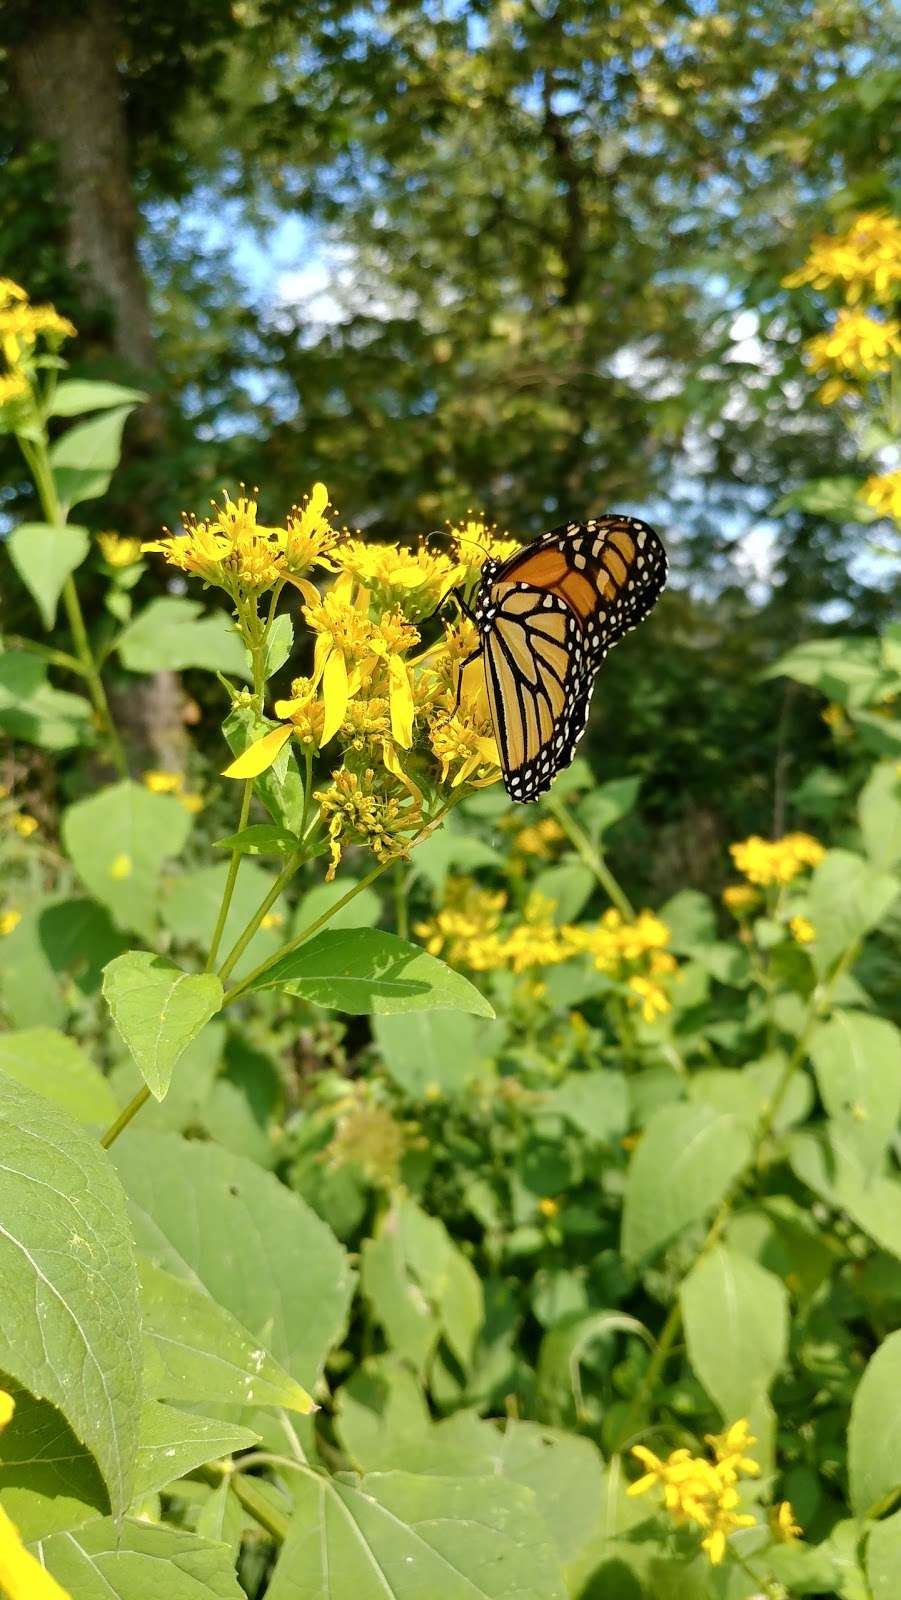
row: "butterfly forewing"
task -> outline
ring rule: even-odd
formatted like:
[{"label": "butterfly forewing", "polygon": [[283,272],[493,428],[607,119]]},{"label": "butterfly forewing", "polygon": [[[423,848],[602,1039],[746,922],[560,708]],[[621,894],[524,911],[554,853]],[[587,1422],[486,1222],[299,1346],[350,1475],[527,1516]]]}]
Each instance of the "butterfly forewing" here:
[{"label": "butterfly forewing", "polygon": [[662,543],[652,528],[636,519],[610,515],[581,524],[571,523],[554,530],[501,563],[486,562],[476,598],[475,615],[479,628],[491,711],[508,793],[517,801],[530,801],[549,788],[556,773],[569,764],[586,725],[593,680],[609,649],[649,613],[665,584],[667,565]]}]

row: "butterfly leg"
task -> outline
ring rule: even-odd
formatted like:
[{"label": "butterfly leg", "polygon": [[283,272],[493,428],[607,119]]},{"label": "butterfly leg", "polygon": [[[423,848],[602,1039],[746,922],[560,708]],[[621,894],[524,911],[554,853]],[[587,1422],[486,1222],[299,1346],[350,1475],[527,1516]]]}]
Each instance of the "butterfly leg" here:
[{"label": "butterfly leg", "polygon": [[449,722],[459,712],[461,699],[463,676],[464,671],[467,666],[480,657],[482,651],[480,646],[460,663],[458,670],[455,702],[453,710],[448,718]]},{"label": "butterfly leg", "polygon": [[431,614],[421,619],[417,627],[434,619],[450,599],[456,599],[461,611],[471,622],[475,623],[475,616],[460,590],[452,587],[442,598]]}]

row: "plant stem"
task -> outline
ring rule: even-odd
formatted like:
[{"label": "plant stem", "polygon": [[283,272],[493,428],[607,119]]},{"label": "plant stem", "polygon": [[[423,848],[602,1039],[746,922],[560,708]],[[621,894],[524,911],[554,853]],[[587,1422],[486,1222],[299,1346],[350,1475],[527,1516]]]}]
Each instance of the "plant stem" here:
[{"label": "plant stem", "polygon": [[289,856],[283,869],[222,964],[218,971],[218,975],[224,984],[236,964],[256,933],[269,910],[278,899],[286,886],[302,864],[303,856],[296,852]]},{"label": "plant stem", "polygon": [[217,1487],[226,1478],[230,1488],[244,1508],[279,1544],[285,1541],[289,1527],[289,1518],[277,1511],[259,1491],[252,1480],[235,1471],[230,1463],[210,1463],[198,1469],[198,1475]]},{"label": "plant stem", "polygon": [[[208,973],[214,969],[215,963],[231,903],[242,855],[241,849],[233,849],[221,903],[204,970]],[[240,834],[247,825],[253,790],[253,780],[245,778],[237,829]]]},{"label": "plant stem", "polygon": [[559,823],[582,860],[595,876],[610,900],[627,920],[633,921],[636,915],[633,906],[608,867],[602,851],[594,846],[588,835],[571,814],[563,801],[551,795],[546,802],[549,810]]},{"label": "plant stem", "polygon": [[394,877],[394,899],[396,932],[399,937],[405,940],[409,940],[409,908],[407,894],[407,886],[408,880],[405,865],[402,861],[397,861]]},{"label": "plant stem", "polygon": [[109,1148],[124,1130],[133,1118],[150,1097],[150,1089],[144,1084],[100,1138],[100,1144],[102,1148]]}]

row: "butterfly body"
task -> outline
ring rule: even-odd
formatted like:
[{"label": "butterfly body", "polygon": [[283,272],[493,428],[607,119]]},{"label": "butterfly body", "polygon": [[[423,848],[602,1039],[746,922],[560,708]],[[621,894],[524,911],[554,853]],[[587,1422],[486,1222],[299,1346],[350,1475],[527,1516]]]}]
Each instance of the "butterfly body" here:
[{"label": "butterfly body", "polygon": [[492,720],[501,758],[505,788],[512,799],[525,804],[547,790],[557,773],[570,763],[586,725],[594,679],[610,648],[648,614],[666,583],[667,563],[662,543],[652,528],[637,519],[612,514],[580,523],[565,523],[501,562],[491,559],[484,562],[471,611],[478,630]]}]

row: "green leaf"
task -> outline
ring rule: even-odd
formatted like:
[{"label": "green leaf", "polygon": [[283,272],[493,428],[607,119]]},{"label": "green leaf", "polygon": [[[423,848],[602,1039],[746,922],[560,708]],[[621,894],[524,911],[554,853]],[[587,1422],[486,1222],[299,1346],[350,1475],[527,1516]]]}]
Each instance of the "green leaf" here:
[{"label": "green leaf", "polygon": [[314,1408],[310,1396],[240,1323],[197,1284],[174,1276],[143,1260],[140,1266],[144,1336],[149,1346],[144,1385],[159,1398],[174,1401],[237,1404],[243,1406],[280,1406],[305,1414]]},{"label": "green leaf", "polygon": [[16,1027],[24,1028],[42,1023],[63,1023],[82,997],[93,995],[100,986],[102,969],[110,959],[121,951],[124,942],[114,929],[106,911],[93,900],[52,898],[36,901],[27,908],[19,925],[4,941],[0,975],[0,990],[6,1015]]},{"label": "green leaf", "polygon": [[398,1196],[383,1220],[375,1239],[364,1240],[361,1258],[361,1286],[394,1351],[406,1357],[422,1370],[442,1334],[465,1371],[472,1362],[475,1340],[484,1319],[484,1304],[481,1284],[470,1262],[463,1256],[440,1221],[427,1215],[410,1197]]},{"label": "green leaf", "polygon": [[107,1155],[76,1123],[50,1102],[0,1075],[0,1277],[5,1289],[0,1335],[0,1367],[40,1398],[52,1401],[94,1455],[106,1483],[113,1512],[122,1513],[130,1501],[140,1408],[140,1333],[137,1274],[124,1200]]},{"label": "green leaf", "polygon": [[879,514],[860,497],[863,481],[846,475],[810,480],[778,501],[772,508],[771,515],[779,516],[789,509],[799,509],[843,523],[849,521],[864,524],[878,520]]},{"label": "green leaf", "polygon": [[0,1490],[3,1506],[26,1542],[75,1527],[109,1512],[109,1498],[100,1471],[91,1453],[81,1444],[58,1409],[45,1400],[39,1400],[4,1377],[4,1385],[14,1396],[16,1409],[12,1420],[0,1434]]},{"label": "green leaf", "polygon": [[858,803],[858,814],[865,850],[871,865],[880,872],[890,870],[901,862],[901,783],[899,779],[897,762],[886,762],[875,765],[860,795]]},{"label": "green leaf", "polygon": [[484,1600],[566,1600],[558,1559],[536,1510],[536,1497],[530,1489],[499,1477],[454,1479],[395,1472],[369,1475],[358,1481],[343,1477],[298,1480],[295,1514],[267,1593],[267,1600],[330,1600],[334,1596],[356,1596],[358,1600]]},{"label": "green leaf", "polygon": [[208,1461],[250,1448],[259,1442],[259,1434],[237,1425],[185,1412],[149,1399],[143,1407],[135,1476],[134,1500],[160,1489],[191,1472]]},{"label": "green leaf", "polygon": [[356,1014],[382,1014],[434,1009],[458,1010],[493,1019],[494,1010],[473,984],[445,964],[409,942],[378,930],[353,929],[321,931],[297,950],[285,955],[253,984],[252,989],[278,988],[326,1008]]},{"label": "green leaf", "polygon": [[109,964],[104,973],[103,993],[114,1023],[146,1083],[157,1100],[165,1098],[176,1062],[187,1046],[221,1007],[223,992],[221,981],[213,974],[187,974],[163,957],[140,951],[128,951]]},{"label": "green leaf", "polygon": [[50,446],[50,461],[59,499],[65,508],[102,496],[107,490],[113,471],[119,463],[123,430],[126,419],[134,409],[134,404],[125,404],[108,410],[93,420],[70,428]]},{"label": "green leaf", "polygon": [[70,525],[22,524],[8,537],[7,546],[12,563],[24,584],[36,602],[46,629],[55,627],[58,600],[67,578],[85,559],[89,548],[89,535],[84,528]]},{"label": "green leaf", "polygon": [[[439,829],[418,845],[412,856],[410,869],[412,877],[422,877],[430,884],[436,895],[440,895],[448,873],[470,872],[480,868],[496,869],[498,865],[498,853],[482,840],[464,831],[452,813]],[[473,798],[489,799],[490,791],[486,790]]]},{"label": "green leaf", "polygon": [[861,1167],[858,1159],[843,1147],[838,1136],[828,1140],[819,1133],[804,1131],[792,1136],[789,1147],[790,1164],[797,1177],[836,1210],[844,1210],[873,1241],[901,1260],[901,1183],[894,1179],[875,1175]]},{"label": "green leaf", "polygon": [[704,1217],[719,1203],[730,1184],[750,1157],[750,1134],[737,1118],[703,1105],[677,1104],[663,1107],[652,1116],[632,1158],[626,1182],[623,1215],[622,1248],[627,1259],[635,1262],[657,1252],[686,1226]]},{"label": "green leaf", "polygon": [[213,847],[220,850],[234,851],[253,856],[276,856],[288,854],[297,849],[297,839],[276,824],[271,823],[252,824],[239,832],[213,842]]},{"label": "green leaf", "polygon": [[[704,1068],[693,1073],[689,1081],[688,1090],[691,1099],[707,1104],[722,1112],[733,1114],[751,1127],[757,1123],[775,1094],[787,1066],[787,1060],[782,1052],[774,1052],[764,1058],[740,1068]],[[801,1121],[809,1114],[813,1100],[812,1082],[806,1073],[795,1071],[781,1100],[773,1125],[778,1132]]]},{"label": "green leaf", "polygon": [[288,613],[284,612],[276,616],[267,635],[263,665],[264,678],[267,682],[289,660],[294,644],[294,631],[292,619]]},{"label": "green leaf", "polygon": [[872,1592],[872,1600],[896,1600],[901,1591],[901,1510],[875,1524],[870,1531],[866,1549],[866,1572]]},{"label": "green leaf", "polygon": [[164,1526],[128,1519],[123,1522],[107,1519],[89,1524],[73,1533],[58,1534],[40,1543],[38,1555],[49,1572],[76,1600],[164,1600],[216,1600],[244,1600],[227,1546]]},{"label": "green leaf", "polygon": [[[302,896],[296,908],[292,925],[292,937],[303,932],[327,912],[355,886],[358,880],[344,875],[330,882],[322,882],[315,885]],[[346,906],[332,915],[328,924],[330,930],[372,927],[378,923],[382,909],[381,901],[375,889],[368,887],[360,890]]]},{"label": "green leaf", "polygon": [[813,640],[793,648],[761,675],[765,679],[784,675],[820,690],[828,698],[852,706],[867,705],[877,693],[883,674],[878,639],[866,637],[844,637]]},{"label": "green leaf", "polygon": [[203,1287],[309,1390],[316,1382],[327,1354],[343,1332],[353,1281],[345,1253],[323,1222],[295,1194],[258,1166],[221,1148],[169,1134],[150,1134],[129,1128],[112,1151],[129,1199],[137,1243],[154,1265],[191,1284]]},{"label": "green leaf", "polygon": [[65,811],[62,824],[63,839],[76,871],[95,897],[108,908],[118,928],[137,933],[150,942],[154,938],[162,862],[180,852],[190,832],[191,818],[176,797],[152,793],[142,785],[126,779],[73,804]]},{"label": "green leaf", "polygon": [[54,688],[47,680],[47,668],[44,662],[27,652],[5,651],[0,656],[0,730],[10,736],[51,750],[61,750],[92,742],[93,737],[90,706],[87,698]]},{"label": "green leaf", "polygon": [[0,1070],[26,1087],[50,1100],[80,1122],[105,1127],[117,1114],[118,1106],[108,1082],[74,1040],[52,1028],[38,1027],[0,1035]]},{"label": "green leaf", "polygon": [[758,1440],[757,1457],[766,1463],[771,1456],[774,1415],[768,1400],[769,1389],[787,1358],[789,1322],[788,1295],[782,1282],[755,1261],[733,1249],[718,1245],[707,1257],[696,1264],[681,1284],[680,1294],[690,1366],[719,1409],[726,1425],[746,1416]]},{"label": "green leaf", "polygon": [[[300,833],[304,812],[304,785],[291,749],[290,740],[283,748],[273,766],[254,780],[254,790],[274,821],[296,836]],[[242,706],[234,706],[222,726],[223,734],[233,755],[239,755],[274,726],[250,708]]]},{"label": "green leaf", "polygon": [[809,915],[816,931],[816,937],[810,955],[819,974],[828,973],[837,960],[853,943],[879,924],[897,897],[901,888],[897,879],[877,870],[861,857],[844,850],[830,850],[813,873],[808,893]]},{"label": "green leaf", "polygon": [[628,1127],[629,1105],[625,1076],[618,1071],[600,1068],[582,1072],[570,1072],[562,1084],[551,1090],[546,1099],[547,1109],[557,1112],[595,1144],[609,1144],[622,1136]]},{"label": "green leaf", "polygon": [[117,645],[122,664],[127,670],[138,673],[153,673],[161,670],[178,671],[194,668],[245,678],[249,677],[244,648],[226,611],[218,610],[204,614],[201,603],[178,596],[166,596],[155,599],[137,614],[120,636]]},{"label": "green leaf", "polygon": [[554,903],[553,920],[558,923],[574,922],[580,915],[595,889],[596,881],[593,873],[586,867],[577,862],[564,862],[545,869],[537,875],[531,886],[531,890]]},{"label": "green leaf", "polygon": [[[160,908],[162,920],[178,942],[199,947],[204,952],[209,949],[229,871],[228,863],[223,861],[213,866],[201,868],[175,876],[164,885]],[[228,953],[272,886],[273,875],[252,861],[242,861],[225,924],[220,946],[221,956]],[[279,925],[259,928],[233,972],[237,978],[274,953],[285,940],[284,930]],[[273,911],[276,918],[282,914],[277,906]]]},{"label": "green leaf", "polygon": [[125,387],[111,382],[76,379],[64,379],[56,386],[48,416],[67,417],[125,405],[130,406],[147,401],[148,395],[142,391]]},{"label": "green leaf", "polygon": [[642,781],[636,776],[611,780],[598,786],[592,785],[589,794],[578,803],[578,814],[594,843],[599,844],[605,834],[611,827],[634,809]]},{"label": "green leaf", "polygon": [[864,1516],[884,1496],[901,1484],[901,1335],[898,1331],[888,1335],[870,1359],[853,1397],[848,1433],[848,1464],[850,1503],[857,1515]]},{"label": "green leaf", "polygon": [[544,1336],[539,1350],[536,1378],[536,1391],[542,1411],[556,1420],[577,1423],[585,1420],[581,1368],[598,1344],[609,1346],[615,1333],[633,1334],[653,1348],[653,1340],[646,1327],[636,1318],[624,1312],[605,1310],[572,1320],[568,1317]]},{"label": "green leaf", "polygon": [[828,1021],[818,1027],[810,1043],[810,1054],[814,1065],[821,1097],[844,1148],[856,1155],[865,1170],[877,1171],[901,1116],[901,1036],[891,1022],[859,1012],[836,1009]]},{"label": "green leaf", "polygon": [[488,1039],[490,1031],[480,1020],[463,1012],[441,1013],[433,1011],[376,1015],[373,1024],[373,1035],[389,1075],[413,1100],[422,1100],[439,1094],[460,1097],[478,1080],[494,1074],[494,1065]]}]

